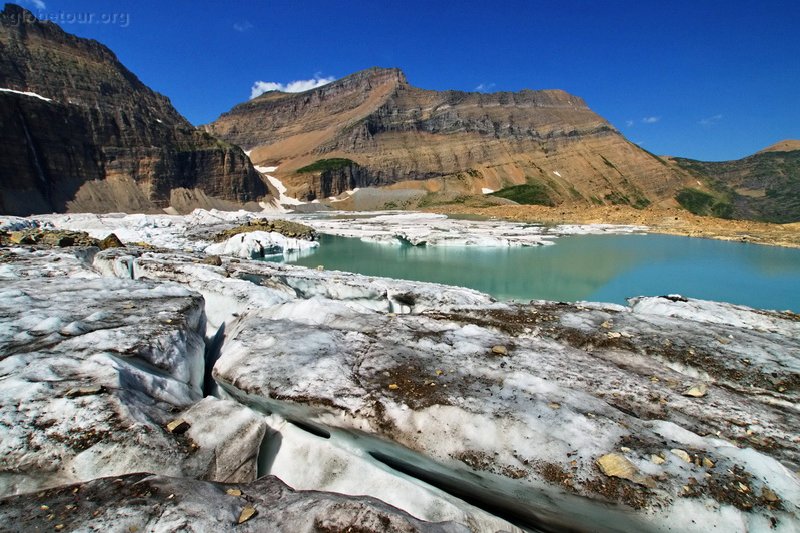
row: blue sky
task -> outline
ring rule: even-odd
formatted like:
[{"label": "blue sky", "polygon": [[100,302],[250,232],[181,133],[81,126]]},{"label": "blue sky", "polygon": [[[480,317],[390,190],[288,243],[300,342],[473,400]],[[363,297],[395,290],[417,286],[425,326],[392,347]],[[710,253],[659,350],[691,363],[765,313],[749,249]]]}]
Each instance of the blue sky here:
[{"label": "blue sky", "polygon": [[[303,1],[297,0],[220,2],[179,0],[167,2],[140,0],[134,3],[81,0],[19,0],[37,14],[56,17],[67,31],[99,40],[115,51],[123,63],[152,88],[170,97],[177,109],[195,124],[208,123],[235,104],[249,99],[255,81],[283,83],[316,78],[339,77],[370,66],[401,67],[413,85],[430,89],[486,90],[490,91],[559,88],[584,98],[592,109],[610,121],[630,139],[653,153],[714,160],[741,158],[784,138],[800,138],[800,2],[795,0],[746,2],[707,0],[682,1],[570,0],[487,2],[483,1],[351,0]],[[93,13],[94,24],[77,21],[83,13]]]}]

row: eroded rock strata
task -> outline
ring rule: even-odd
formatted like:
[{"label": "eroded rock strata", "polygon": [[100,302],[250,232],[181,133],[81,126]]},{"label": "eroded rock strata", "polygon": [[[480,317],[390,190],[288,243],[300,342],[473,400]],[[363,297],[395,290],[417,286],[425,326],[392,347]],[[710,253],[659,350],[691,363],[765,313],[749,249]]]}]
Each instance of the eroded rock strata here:
[{"label": "eroded rock strata", "polygon": [[116,211],[153,212],[171,206],[185,213],[197,206],[224,208],[254,203],[268,194],[266,186],[241,149],[194,128],[163,96],[151,90],[119,62],[112,52],[99,42],[70,35],[53,23],[38,20],[31,12],[9,3],[0,15],[0,92],[0,214],[22,214],[73,211],[110,212]]},{"label": "eroded rock strata", "polygon": [[278,167],[275,174],[289,189],[288,195],[310,200],[326,198],[354,188],[391,185],[434,193],[442,197],[481,193],[483,189],[498,190],[512,185],[532,184],[548,203],[623,203],[642,207],[652,202],[669,201],[688,175],[629,142],[612,125],[591,110],[582,99],[559,90],[504,92],[490,94],[426,90],[412,86],[399,69],[372,68],[356,73],[319,88],[295,94],[273,91],[236,106],[207,127],[207,131],[247,149],[256,164]]}]

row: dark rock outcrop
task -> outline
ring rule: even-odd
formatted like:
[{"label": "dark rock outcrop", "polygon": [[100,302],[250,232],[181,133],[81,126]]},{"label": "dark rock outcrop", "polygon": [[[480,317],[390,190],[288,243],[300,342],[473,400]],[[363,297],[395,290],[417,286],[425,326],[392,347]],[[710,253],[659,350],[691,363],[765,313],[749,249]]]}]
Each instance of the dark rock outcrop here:
[{"label": "dark rock outcrop", "polygon": [[198,204],[216,207],[254,202],[269,193],[265,185],[242,150],[195,128],[175,110],[168,99],[145,86],[133,73],[126,69],[109,49],[98,42],[70,35],[53,23],[37,20],[32,13],[9,3],[0,14],[0,90],[0,112],[0,213],[21,215],[55,211],[158,211],[172,204],[185,211]]},{"label": "dark rock outcrop", "polygon": [[382,185],[381,177],[373,175],[369,170],[352,161],[348,164],[315,172],[306,173],[308,190],[304,200],[313,200],[319,198],[326,198],[340,194],[344,191],[351,190],[358,188]]}]

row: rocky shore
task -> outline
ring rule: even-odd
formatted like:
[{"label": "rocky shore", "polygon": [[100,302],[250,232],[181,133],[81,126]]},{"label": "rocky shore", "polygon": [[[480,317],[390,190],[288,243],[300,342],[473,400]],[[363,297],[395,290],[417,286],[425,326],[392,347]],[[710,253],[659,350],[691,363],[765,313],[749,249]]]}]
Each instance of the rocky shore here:
[{"label": "rocky shore", "polygon": [[614,224],[646,226],[648,232],[736,241],[796,248],[800,246],[800,223],[780,224],[742,220],[732,220],[694,215],[683,209],[650,207],[641,210],[626,206],[571,207],[567,206],[552,207],[532,205],[508,205],[485,207],[471,207],[455,204],[437,206],[426,211],[450,215],[474,215],[517,222],[560,224]]}]

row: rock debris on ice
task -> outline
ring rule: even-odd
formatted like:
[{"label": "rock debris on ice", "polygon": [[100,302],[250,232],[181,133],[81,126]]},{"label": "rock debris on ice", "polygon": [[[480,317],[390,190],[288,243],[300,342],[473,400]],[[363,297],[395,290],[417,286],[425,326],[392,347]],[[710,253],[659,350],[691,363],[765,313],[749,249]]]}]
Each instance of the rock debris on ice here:
[{"label": "rock debris on ice", "polygon": [[[800,516],[799,444],[800,324],[795,315],[676,297],[639,297],[627,305],[539,302],[522,305],[504,304],[471,290],[252,261],[253,250],[270,242],[253,232],[252,242],[210,244],[211,229],[245,223],[252,214],[197,211],[188,216],[70,215],[35,217],[35,225],[117,234],[126,242],[141,241],[170,250],[141,248],[47,250],[34,247],[0,248],[0,376],[4,393],[0,401],[1,491],[6,495],[76,481],[140,471],[213,480],[250,481],[257,474],[276,474],[295,487],[377,497],[426,521],[457,521],[474,531],[514,529],[497,515],[527,528],[615,531],[796,531]],[[549,229],[508,223],[455,221],[435,215],[385,213],[363,219],[296,216],[319,231],[380,240],[435,244],[534,245],[557,237]],[[179,495],[182,486],[212,503],[230,495],[208,483],[155,480]],[[258,503],[273,488],[237,485],[259,512],[239,527],[257,527],[263,515]],[[190,511],[183,508],[155,519],[178,526]],[[189,426],[181,436],[168,432],[165,425],[180,418]],[[224,520],[242,517],[240,507],[224,507]],[[24,509],[20,500],[4,500],[0,509]],[[214,264],[204,263],[209,246],[221,256]],[[595,226],[590,231],[619,231],[618,227]],[[0,226],[24,223],[3,217]],[[587,229],[562,227],[559,234]]]},{"label": "rock debris on ice", "polygon": [[467,533],[471,529],[455,522],[427,523],[376,499],[349,497],[332,493],[295,491],[275,477],[267,476],[253,482],[230,485],[159,475],[137,473],[118,477],[109,477],[75,485],[43,491],[34,498],[24,495],[0,501],[0,518],[5,530],[17,532],[46,530],[67,531],[142,531],[155,532],[194,531],[233,531],[249,533],[268,531],[311,533],[323,531],[399,531],[411,533]]}]

